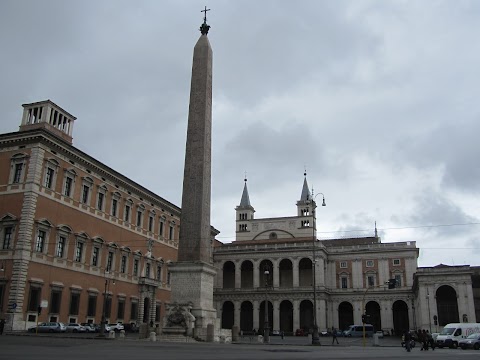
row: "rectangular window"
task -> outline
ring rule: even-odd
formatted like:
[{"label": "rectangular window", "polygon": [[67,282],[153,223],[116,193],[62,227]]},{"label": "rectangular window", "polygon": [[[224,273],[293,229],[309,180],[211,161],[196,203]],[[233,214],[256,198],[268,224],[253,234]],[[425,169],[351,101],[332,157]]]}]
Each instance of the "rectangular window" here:
[{"label": "rectangular window", "polygon": [[73,183],[73,179],[70,177],[66,177],[65,182],[65,186],[64,195],[68,197],[71,197],[72,187]]},{"label": "rectangular window", "polygon": [[58,240],[56,252],[56,256],[62,258],[64,257],[64,254],[66,242],[66,238],[62,236],[60,236]]},{"label": "rectangular window", "polygon": [[131,206],[127,205],[125,207],[125,214],[124,221],[127,222],[129,221],[130,213],[130,207]]},{"label": "rectangular window", "polygon": [[120,269],[121,273],[126,273],[126,264],[127,258],[124,254],[121,258],[121,267]]},{"label": "rectangular window", "polygon": [[38,233],[36,241],[35,250],[37,252],[43,252],[44,250],[46,234],[46,232],[42,230],[39,230]]},{"label": "rectangular window", "polygon": [[340,268],[347,268],[347,262],[346,261],[342,261],[341,263],[340,261]]},{"label": "rectangular window", "polygon": [[74,261],[79,262],[83,261],[82,260],[83,252],[83,246],[84,246],[83,242],[77,242],[75,250],[75,254]]},{"label": "rectangular window", "polygon": [[372,260],[367,260],[366,262],[366,266],[369,267],[373,267],[374,265],[374,261]]},{"label": "rectangular window", "polygon": [[95,317],[96,315],[96,310],[97,296],[95,295],[89,294],[88,301],[87,316],[91,317]]},{"label": "rectangular window", "polygon": [[161,306],[162,305],[158,304],[156,306],[155,321],[158,322],[160,321],[161,315]]},{"label": "rectangular window", "polygon": [[28,311],[33,311],[37,312],[38,311],[38,307],[40,304],[41,288],[35,287],[30,287],[29,297],[28,306]]},{"label": "rectangular window", "polygon": [[107,261],[107,265],[106,269],[107,271],[111,271],[113,259],[113,252],[111,251],[108,252]]},{"label": "rectangular window", "polygon": [[117,212],[118,202],[116,199],[113,199],[112,202],[112,216],[116,217],[117,216]]},{"label": "rectangular window", "polygon": [[138,276],[138,273],[139,261],[140,260],[136,259],[134,260],[133,273],[134,276]]},{"label": "rectangular window", "polygon": [[156,279],[159,281],[161,281],[161,272],[162,268],[161,266],[157,266],[157,270]]},{"label": "rectangular window", "polygon": [[393,259],[393,265],[395,266],[399,266],[400,264],[400,259]]},{"label": "rectangular window", "polygon": [[142,213],[141,211],[137,211],[137,219],[136,224],[137,226],[141,226],[142,224]]},{"label": "rectangular window", "polygon": [[18,163],[16,164],[15,165],[15,171],[13,181],[13,183],[20,183],[22,177],[22,173],[23,163]]},{"label": "rectangular window", "polygon": [[167,272],[167,284],[170,285],[171,283],[171,273],[169,272]]},{"label": "rectangular window", "polygon": [[95,246],[92,250],[92,266],[98,266],[99,253],[100,249],[99,247]]},{"label": "rectangular window", "polygon": [[118,300],[117,315],[117,319],[124,319],[125,307],[125,301],[124,299],[120,299]]},{"label": "rectangular window", "polygon": [[169,230],[169,240],[173,240],[174,234],[174,228],[171,224]]},{"label": "rectangular window", "polygon": [[370,287],[375,285],[375,280],[374,276],[368,276],[368,286]]},{"label": "rectangular window", "polygon": [[148,231],[150,231],[151,232],[153,228],[153,221],[154,219],[151,215],[149,218]]},{"label": "rectangular window", "polygon": [[346,289],[348,286],[347,278],[346,277],[342,277],[341,280],[341,287],[342,289]]},{"label": "rectangular window", "polygon": [[112,305],[112,299],[107,295],[105,310],[105,315],[107,319],[110,319],[111,315]]},{"label": "rectangular window", "polygon": [[130,321],[136,321],[138,318],[138,303],[136,302],[132,302],[131,305],[131,316]]},{"label": "rectangular window", "polygon": [[150,278],[150,270],[151,266],[150,263],[147,263],[146,265],[145,272],[145,276],[148,278]]},{"label": "rectangular window", "polygon": [[47,167],[46,175],[45,180],[45,187],[50,189],[52,187],[54,174],[54,169]]},{"label": "rectangular window", "polygon": [[396,274],[398,275],[395,275],[396,284],[394,285],[397,287],[401,287],[402,285],[402,276],[400,274]]},{"label": "rectangular window", "polygon": [[98,210],[103,210],[104,194],[102,193],[98,193],[98,199],[97,206]]},{"label": "rectangular window", "polygon": [[52,289],[51,293],[50,306],[50,313],[54,314],[58,314],[60,313],[60,309],[61,301],[62,291],[57,289]]},{"label": "rectangular window", "polygon": [[90,187],[87,185],[83,185],[82,196],[82,203],[86,204],[88,203]]},{"label": "rectangular window", "polygon": [[75,293],[71,293],[69,315],[78,315],[79,313],[80,295],[80,293],[79,293],[73,292]]},{"label": "rectangular window", "polygon": [[162,221],[160,221],[159,235],[162,236],[163,236],[164,228],[164,222]]},{"label": "rectangular window", "polygon": [[3,244],[2,249],[9,249],[11,245],[12,235],[13,231],[13,227],[9,226],[4,228],[4,233]]}]

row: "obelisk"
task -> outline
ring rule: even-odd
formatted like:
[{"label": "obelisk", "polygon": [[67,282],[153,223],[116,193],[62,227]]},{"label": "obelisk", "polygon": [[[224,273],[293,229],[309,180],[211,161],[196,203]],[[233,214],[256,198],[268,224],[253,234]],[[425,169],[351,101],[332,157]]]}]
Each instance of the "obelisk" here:
[{"label": "obelisk", "polygon": [[211,192],[211,139],[212,117],[212,61],[213,53],[207,36],[209,28],[206,22],[206,7],[204,21],[200,28],[201,34],[194,48],[186,146],[182,200],[181,220],[178,253],[178,261],[170,267],[172,288],[171,295],[171,302],[182,304],[192,303],[191,312],[196,318],[195,322],[196,336],[201,337],[208,325],[215,325],[216,313],[213,304],[213,289],[215,273],[211,256],[211,233],[210,214]]}]

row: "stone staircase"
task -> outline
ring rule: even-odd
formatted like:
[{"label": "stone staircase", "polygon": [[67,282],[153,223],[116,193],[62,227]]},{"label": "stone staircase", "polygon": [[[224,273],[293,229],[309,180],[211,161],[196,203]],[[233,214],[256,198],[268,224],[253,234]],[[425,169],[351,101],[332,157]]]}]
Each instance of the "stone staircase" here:
[{"label": "stone staircase", "polygon": [[157,341],[160,342],[185,343],[198,343],[196,342],[198,341],[191,337],[188,337],[182,334],[164,334],[160,335],[157,335]]}]

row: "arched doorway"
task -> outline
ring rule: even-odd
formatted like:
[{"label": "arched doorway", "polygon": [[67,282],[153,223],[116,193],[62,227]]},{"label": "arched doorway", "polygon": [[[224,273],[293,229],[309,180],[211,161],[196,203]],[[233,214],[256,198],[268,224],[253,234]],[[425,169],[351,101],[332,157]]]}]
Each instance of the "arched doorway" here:
[{"label": "arched doorway", "polygon": [[300,304],[300,328],[302,329],[307,333],[312,327],[313,329],[313,305],[311,301],[309,300],[303,300]]},{"label": "arched doorway", "polygon": [[339,330],[344,330],[348,329],[349,326],[354,324],[353,311],[353,307],[351,303],[347,302],[341,302],[338,308],[338,316]]},{"label": "arched doorway", "polygon": [[247,331],[252,331],[253,329],[253,304],[248,301],[244,301],[246,302],[242,302],[240,310],[240,330]]},{"label": "arched doorway", "polygon": [[222,312],[222,322],[221,327],[224,329],[232,329],[234,322],[234,305],[231,301],[227,301],[223,303]]},{"label": "arched doorway", "polygon": [[223,270],[223,288],[226,289],[231,289],[235,288],[235,265],[232,261],[228,261],[224,263]]},{"label": "arched doorway", "polygon": [[[440,326],[444,326],[450,323],[459,323],[459,315],[456,291],[452,287],[447,285],[443,285],[438,288],[436,292],[436,298],[438,318],[438,323]],[[429,314],[429,322],[433,322],[432,321],[433,314]]]},{"label": "arched doorway", "polygon": [[[273,287],[273,265],[271,261],[269,260],[264,260],[260,262],[259,267],[259,287],[264,289],[267,285],[268,289]],[[268,275],[265,274],[265,272],[268,268]]]},{"label": "arched doorway", "polygon": [[279,277],[280,287],[286,287],[290,288],[293,287],[293,271],[292,262],[288,259],[284,259],[280,262],[279,267]]},{"label": "arched doorway", "polygon": [[302,258],[304,259],[301,259],[298,266],[299,266],[299,286],[302,287],[311,287],[313,286],[312,277],[312,263],[311,259],[307,258]]},{"label": "arched doorway", "polygon": [[380,330],[382,329],[381,324],[381,319],[380,308],[379,304],[375,301],[370,301],[365,305],[366,314],[370,316],[370,321],[369,319],[370,324],[374,326],[375,331]]},{"label": "arched doorway", "polygon": [[280,303],[280,325],[279,329],[280,331],[284,331],[286,333],[293,333],[293,305],[290,301],[286,300],[285,300]]},{"label": "arched doorway", "polygon": [[[242,263],[241,268],[241,288],[245,289],[246,288],[253,288],[253,264],[252,262],[247,260]],[[249,331],[252,329],[248,330]]]},{"label": "arched doorway", "polygon": [[409,320],[408,307],[405,302],[401,300],[396,300],[392,306],[393,318],[393,324],[394,334],[398,335],[402,334],[406,330],[410,330]]},{"label": "arched doorway", "polygon": [[143,323],[147,323],[149,322],[150,314],[150,299],[147,297],[144,298],[143,319]]}]

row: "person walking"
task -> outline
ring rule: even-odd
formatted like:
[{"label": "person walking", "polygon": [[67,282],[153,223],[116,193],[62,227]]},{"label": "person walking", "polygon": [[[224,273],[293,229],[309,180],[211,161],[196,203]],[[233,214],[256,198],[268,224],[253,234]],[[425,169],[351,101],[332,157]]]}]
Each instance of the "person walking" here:
[{"label": "person walking", "polygon": [[335,328],[336,327],[332,327],[332,345],[334,345],[335,340],[337,344],[339,344],[337,336],[337,332]]},{"label": "person walking", "polygon": [[429,345],[432,349],[432,351],[435,350],[435,345],[436,345],[432,335],[428,330],[426,330],[427,340],[427,350]]},{"label": "person walking", "polygon": [[5,319],[2,318],[0,321],[0,335],[3,335],[3,333],[5,325]]},{"label": "person walking", "polygon": [[411,335],[408,329],[404,331],[404,342],[407,353],[411,351]]},{"label": "person walking", "polygon": [[428,351],[429,346],[428,335],[426,330],[422,330],[422,336],[423,350]]}]

